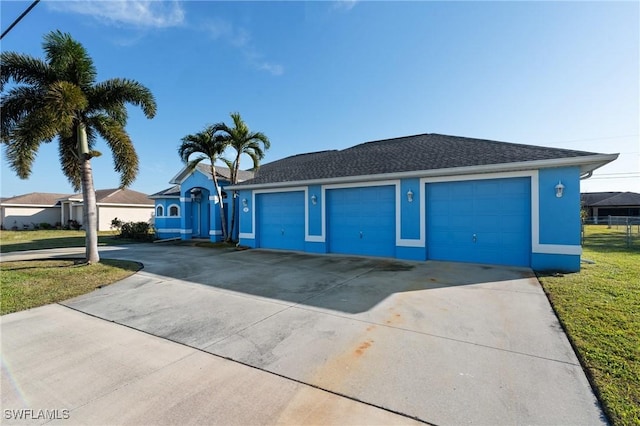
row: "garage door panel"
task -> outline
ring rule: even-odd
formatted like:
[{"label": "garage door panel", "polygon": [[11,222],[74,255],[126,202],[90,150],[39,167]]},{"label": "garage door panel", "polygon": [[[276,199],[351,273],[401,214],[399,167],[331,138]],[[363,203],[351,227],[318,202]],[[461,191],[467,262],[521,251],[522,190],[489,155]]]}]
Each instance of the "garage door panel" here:
[{"label": "garage door panel", "polygon": [[330,252],[346,254],[354,254],[380,256],[393,256],[395,252],[395,186],[377,186],[375,187],[331,189],[327,191],[328,238]]},{"label": "garage door panel", "polygon": [[[427,244],[428,258],[432,259],[525,266],[529,266],[531,225],[530,218],[530,178],[515,178],[474,181],[433,183],[426,185],[427,235]],[[463,200],[457,198],[463,195],[467,198]]]},{"label": "garage door panel", "polygon": [[300,191],[293,192],[275,193],[257,194],[257,213],[258,243],[259,247],[290,250],[304,250],[304,192]]}]

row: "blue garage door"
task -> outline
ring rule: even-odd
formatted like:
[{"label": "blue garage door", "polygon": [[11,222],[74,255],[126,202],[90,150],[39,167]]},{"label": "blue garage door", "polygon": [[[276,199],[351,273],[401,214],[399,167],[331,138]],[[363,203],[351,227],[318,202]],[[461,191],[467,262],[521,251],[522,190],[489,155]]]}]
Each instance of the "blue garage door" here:
[{"label": "blue garage door", "polygon": [[304,250],[304,191],[257,194],[256,202],[258,247],[291,250]]},{"label": "blue garage door", "polygon": [[395,186],[376,186],[357,188],[335,189],[327,190],[327,211],[329,251],[335,253],[380,256],[393,257],[395,253]]},{"label": "blue garage door", "polygon": [[427,255],[428,259],[522,266],[530,266],[531,233],[530,178],[514,178],[426,184]]}]

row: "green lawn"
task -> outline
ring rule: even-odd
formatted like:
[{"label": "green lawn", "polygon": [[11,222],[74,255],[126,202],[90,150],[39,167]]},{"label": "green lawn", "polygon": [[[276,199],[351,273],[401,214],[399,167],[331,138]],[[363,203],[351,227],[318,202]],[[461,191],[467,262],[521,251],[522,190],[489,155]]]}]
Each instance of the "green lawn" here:
[{"label": "green lawn", "polygon": [[627,246],[622,227],[609,229],[605,226],[591,225],[585,228],[583,259],[596,262],[592,264],[583,264],[581,272],[562,276],[540,276],[539,279],[580,358],[610,420],[615,425],[640,425],[640,236],[635,228],[631,247]]},{"label": "green lawn", "polygon": [[139,263],[127,261],[104,259],[100,263],[92,265],[81,264],[73,260],[44,260],[32,261],[0,262],[0,270],[2,278],[0,282],[0,315],[6,314],[61,301],[92,291],[97,288],[123,279],[133,274],[142,267]]},{"label": "green lawn", "polygon": [[[18,251],[43,249],[73,247],[85,247],[85,231],[63,230],[14,231],[1,230],[0,233],[0,251],[3,253]],[[100,246],[127,244],[132,243],[137,241],[120,239],[116,238],[115,233],[110,231],[100,231],[98,240]]]}]

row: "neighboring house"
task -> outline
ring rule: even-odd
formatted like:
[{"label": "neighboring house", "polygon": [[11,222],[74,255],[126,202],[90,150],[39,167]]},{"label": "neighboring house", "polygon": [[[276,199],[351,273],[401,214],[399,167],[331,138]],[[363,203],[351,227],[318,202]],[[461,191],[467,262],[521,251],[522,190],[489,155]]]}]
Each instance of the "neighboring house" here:
[{"label": "neighboring house", "polygon": [[3,199],[0,203],[0,215],[2,228],[9,230],[13,229],[20,230],[27,228],[31,228],[42,223],[46,223],[53,226],[57,223],[61,223],[60,202],[61,198],[67,196],[66,194],[48,193],[30,193]]},{"label": "neighboring house", "polygon": [[[218,202],[223,201],[227,223],[227,230],[229,230],[231,210],[230,200],[225,191],[220,194],[215,193],[211,172],[210,165],[201,163],[193,171],[185,167],[169,182],[175,185],[148,197],[155,201],[155,224],[157,236],[162,239],[175,238],[187,239],[198,238],[206,238],[215,241],[222,241],[222,224]],[[230,183],[229,168],[215,166],[218,182],[220,188]],[[253,172],[239,171],[239,180],[242,181],[253,177]],[[236,210],[236,219],[239,214]]]},{"label": "neighboring house", "polygon": [[608,216],[640,217],[640,194],[632,192],[597,192],[593,193],[585,193],[581,194],[581,200],[583,208],[587,210],[587,217],[592,218],[595,223],[606,221]]},{"label": "neighboring house", "polygon": [[239,190],[240,208],[240,243],[247,246],[312,252],[394,257],[402,259],[456,261],[533,267],[537,270],[579,271],[580,265],[580,179],[596,169],[616,159],[618,154],[603,154],[432,134],[425,134],[365,143],[346,149],[297,155],[263,165],[253,179],[225,189]]},{"label": "neighboring house", "polygon": [[[73,194],[32,193],[7,199],[1,202],[2,212],[2,224],[5,229],[33,227],[33,224],[48,223],[52,225],[58,224],[67,225],[72,219],[82,225],[83,219],[83,199],[82,194]],[[116,188],[96,191],[98,223],[98,230],[111,230],[111,222],[115,217],[124,222],[137,222],[142,221],[152,223],[154,207],[147,195],[133,190]]]},{"label": "neighboring house", "polygon": [[[116,218],[123,222],[147,222],[153,225],[153,218],[154,206],[146,194],[136,191],[128,189],[115,188],[111,189],[96,190],[96,198],[98,221],[98,230],[103,231],[111,229],[112,220]],[[60,198],[61,208],[61,221],[64,225],[70,220],[74,220],[82,224],[83,220],[83,197],[82,193],[71,195]]]}]

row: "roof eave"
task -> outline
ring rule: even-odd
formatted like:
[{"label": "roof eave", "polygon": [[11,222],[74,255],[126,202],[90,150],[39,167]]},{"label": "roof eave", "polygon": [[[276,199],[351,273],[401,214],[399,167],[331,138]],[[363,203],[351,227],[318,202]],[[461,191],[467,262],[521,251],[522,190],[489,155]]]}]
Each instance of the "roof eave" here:
[{"label": "roof eave", "polygon": [[148,198],[153,200],[158,199],[163,199],[172,198],[179,199],[180,197],[180,195],[164,195],[160,194],[158,195],[154,195],[148,196]]},{"label": "roof eave", "polygon": [[37,207],[41,208],[60,207],[57,203],[55,204],[39,204],[19,203],[0,203],[3,207]]},{"label": "roof eave", "polygon": [[320,184],[330,184],[347,183],[367,181],[367,182],[384,180],[423,177],[450,176],[529,170],[573,166],[580,166],[581,174],[588,173],[617,159],[619,154],[597,154],[597,155],[541,160],[460,167],[439,169],[410,171],[368,175],[349,176],[332,178],[256,184],[236,185],[225,186],[224,190],[238,190],[261,189]]},{"label": "roof eave", "polygon": [[132,208],[141,207],[145,207],[147,208],[152,207],[155,205],[152,203],[147,203],[143,204],[137,203],[113,203],[100,202],[96,203],[97,206],[112,207],[134,207]]}]

